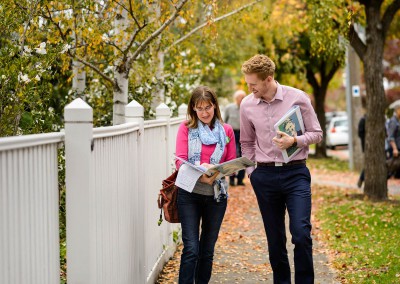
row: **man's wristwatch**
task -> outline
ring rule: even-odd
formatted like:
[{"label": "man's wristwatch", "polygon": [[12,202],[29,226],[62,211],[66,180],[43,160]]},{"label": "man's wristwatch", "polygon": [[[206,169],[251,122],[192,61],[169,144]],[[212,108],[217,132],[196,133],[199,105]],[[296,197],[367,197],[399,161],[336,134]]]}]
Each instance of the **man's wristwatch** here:
[{"label": "man's wristwatch", "polygon": [[297,146],[297,140],[295,136],[293,136],[294,140],[293,144],[290,146],[295,147]]}]

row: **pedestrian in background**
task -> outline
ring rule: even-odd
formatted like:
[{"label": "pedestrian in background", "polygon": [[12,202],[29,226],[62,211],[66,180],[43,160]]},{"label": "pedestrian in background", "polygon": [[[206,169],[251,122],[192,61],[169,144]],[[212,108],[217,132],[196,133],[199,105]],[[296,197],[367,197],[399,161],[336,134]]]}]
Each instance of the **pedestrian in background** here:
[{"label": "pedestrian in background", "polygon": [[[242,156],[240,144],[240,105],[242,101],[246,94],[243,90],[237,90],[233,96],[235,102],[230,104],[226,106],[225,110],[224,121],[232,126],[234,132],[236,144],[236,156],[237,158]],[[230,181],[229,184],[232,186],[238,185],[239,187],[244,185],[243,181],[245,174],[245,170],[239,170],[236,174],[229,177]],[[235,184],[235,176],[238,182]]]},{"label": "pedestrian in background", "polygon": [[[267,238],[269,253],[269,258],[273,272],[273,283],[291,283],[291,274],[286,245],[287,239],[285,225],[285,217],[287,208],[289,219],[289,227],[291,235],[291,240],[295,247],[294,253],[295,283],[314,284],[314,271],[312,251],[311,224],[311,176],[306,164],[309,151],[309,145],[322,141],[322,131],[309,96],[302,91],[289,86],[281,85],[274,79],[275,63],[268,57],[264,55],[256,55],[242,65],[242,71],[251,94],[243,99],[240,110],[241,125],[240,130],[240,138],[243,156],[257,162],[257,168],[250,167],[246,170],[248,174],[256,196],[261,213]],[[274,130],[274,125],[293,105],[299,105],[303,119],[305,131],[303,135],[297,136],[290,136],[284,132]],[[285,164],[281,151],[295,145],[301,149],[291,161]]]},{"label": "pedestrian in background", "polygon": [[[365,145],[365,130],[366,114],[364,114],[360,119],[358,125],[358,136],[360,139],[362,152],[364,153]],[[364,168],[363,168],[360,174],[357,184],[358,188],[361,188],[365,178]]]},{"label": "pedestrian in background", "polygon": [[389,158],[388,163],[388,178],[393,175],[396,177],[398,177],[397,173],[399,169],[400,165],[400,158],[399,154],[400,144],[400,100],[397,100],[388,107],[394,110],[393,115],[390,119],[388,123],[387,131],[389,148],[388,154]]},{"label": "pedestrian in background", "polygon": [[[223,179],[217,180],[218,171],[212,176],[202,175],[196,183],[192,192],[179,188],[177,200],[178,210],[181,223],[183,247],[179,273],[179,284],[208,283],[211,278],[214,250],[227,205],[227,187]],[[193,90],[188,106],[187,116],[188,120],[181,124],[177,133],[176,148],[176,156],[195,165],[201,165],[208,168],[215,164],[231,160],[236,158],[235,137],[231,126],[223,122],[215,92],[207,86],[200,86]],[[175,167],[180,168],[182,162],[177,159]]]}]

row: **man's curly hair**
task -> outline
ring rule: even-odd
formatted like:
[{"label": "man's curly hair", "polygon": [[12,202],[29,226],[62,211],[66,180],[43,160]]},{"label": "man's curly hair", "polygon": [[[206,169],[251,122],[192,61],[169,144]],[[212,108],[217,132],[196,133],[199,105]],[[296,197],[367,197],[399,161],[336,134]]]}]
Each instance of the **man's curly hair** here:
[{"label": "man's curly hair", "polygon": [[257,54],[245,62],[243,64],[241,69],[243,74],[257,74],[258,78],[262,79],[260,80],[264,80],[269,76],[274,76],[275,68],[275,64],[270,58],[265,55],[263,55]]}]

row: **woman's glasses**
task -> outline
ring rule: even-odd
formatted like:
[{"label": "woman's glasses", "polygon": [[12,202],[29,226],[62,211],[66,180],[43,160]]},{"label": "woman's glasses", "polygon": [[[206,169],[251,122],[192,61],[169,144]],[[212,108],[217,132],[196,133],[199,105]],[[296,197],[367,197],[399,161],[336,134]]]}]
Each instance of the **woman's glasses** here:
[{"label": "woman's glasses", "polygon": [[213,108],[213,104],[210,105],[204,108],[194,108],[195,111],[199,113],[204,112],[202,111],[208,112]]}]

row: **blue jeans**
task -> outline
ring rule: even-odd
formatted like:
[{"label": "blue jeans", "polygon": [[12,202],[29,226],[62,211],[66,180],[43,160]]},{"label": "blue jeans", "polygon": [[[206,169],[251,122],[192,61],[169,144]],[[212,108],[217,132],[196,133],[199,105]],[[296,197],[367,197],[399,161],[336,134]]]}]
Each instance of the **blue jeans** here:
[{"label": "blue jeans", "polygon": [[286,284],[291,283],[291,275],[286,246],[285,213],[287,207],[289,217],[289,226],[292,237],[292,242],[295,246],[294,251],[295,277],[295,283],[314,283],[314,275],[312,251],[311,224],[310,220],[311,212],[311,190],[310,186],[311,178],[308,168],[303,164],[277,167],[257,167],[255,171],[250,175],[250,180],[255,192],[262,217],[267,238],[271,266],[273,270],[273,274],[274,284]]},{"label": "blue jeans", "polygon": [[[190,193],[179,188],[177,201],[182,230],[183,251],[181,257],[179,276],[179,284],[189,284],[198,283],[208,283],[211,277],[212,268],[213,262],[214,250],[227,205],[226,199],[216,203],[213,196],[207,196],[194,193]],[[201,224],[201,233],[200,230],[200,222]]]}]

